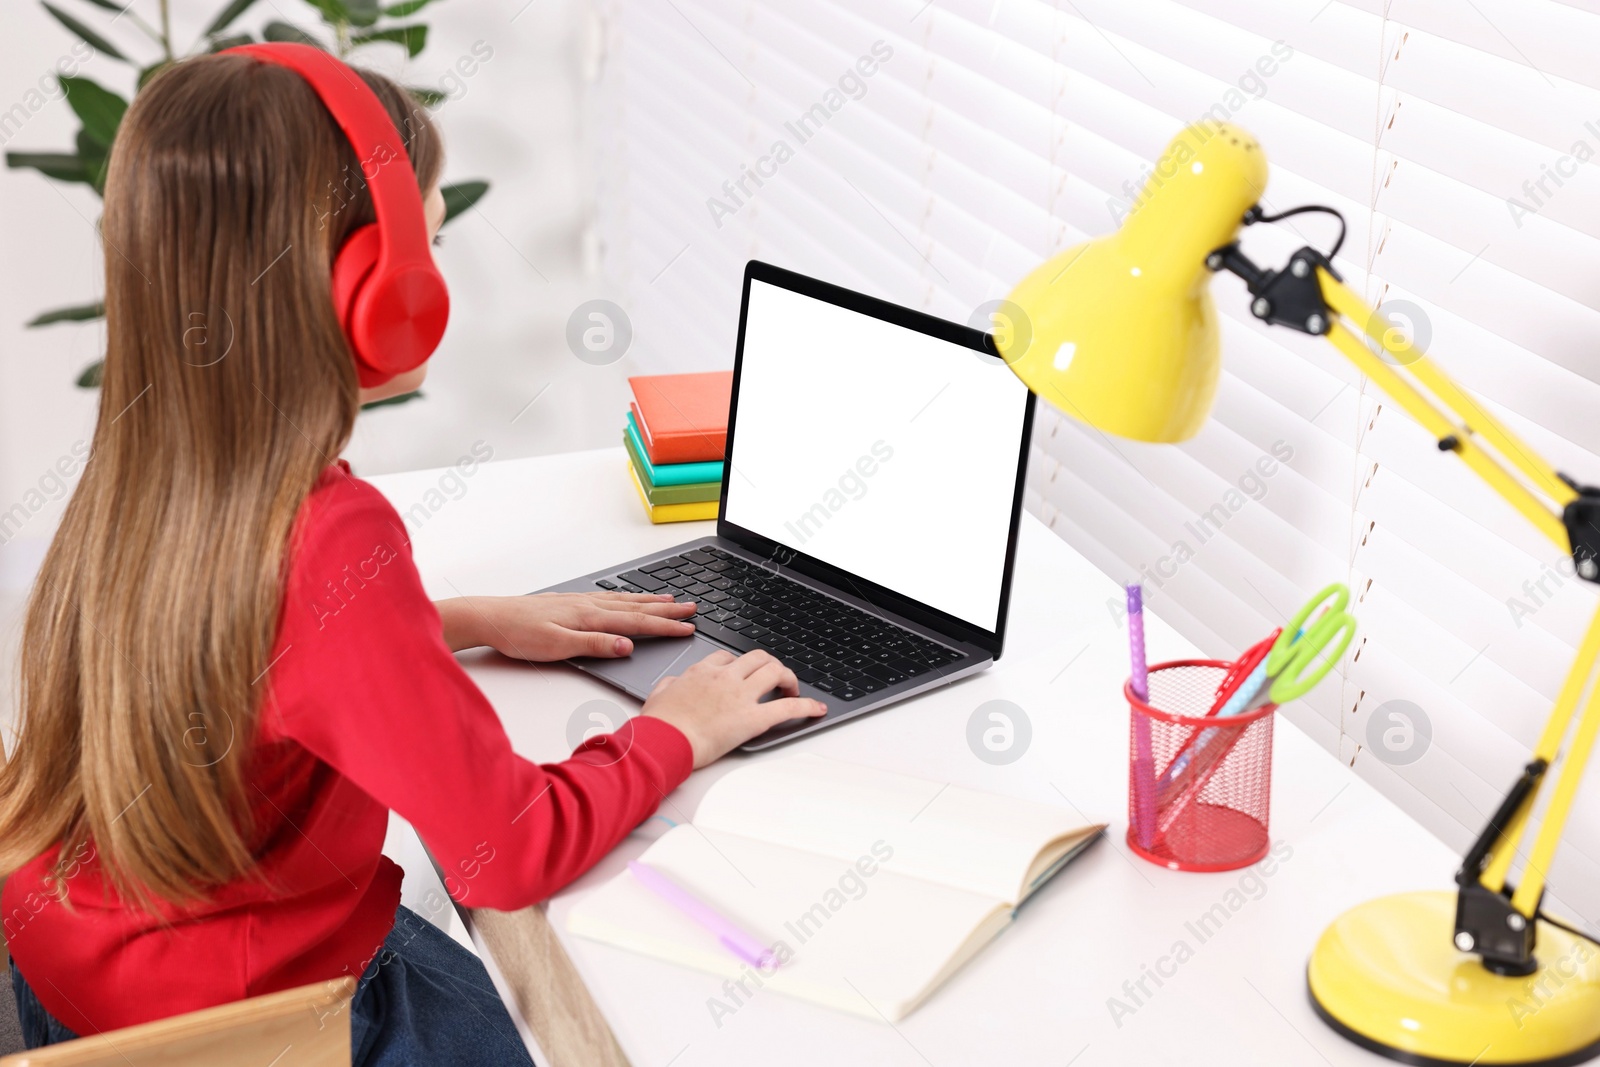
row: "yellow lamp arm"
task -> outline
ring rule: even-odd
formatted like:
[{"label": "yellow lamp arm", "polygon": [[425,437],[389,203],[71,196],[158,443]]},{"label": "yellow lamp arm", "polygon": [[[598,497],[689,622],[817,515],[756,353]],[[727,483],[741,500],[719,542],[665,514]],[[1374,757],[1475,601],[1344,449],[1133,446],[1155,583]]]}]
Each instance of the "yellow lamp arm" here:
[{"label": "yellow lamp arm", "polygon": [[[1498,419],[1457,386],[1434,362],[1391,328],[1383,318],[1350,289],[1323,268],[1317,268],[1321,292],[1330,309],[1351,322],[1394,358],[1394,365],[1376,355],[1369,347],[1343,329],[1336,338],[1330,328],[1329,338],[1349,358],[1438,439],[1455,438],[1454,449],[1466,463],[1565,551],[1571,548],[1559,511],[1579,495],[1556,471]],[[1458,428],[1399,373],[1402,368],[1464,421]],[[1518,481],[1473,441],[1474,434],[1480,436],[1528,480],[1526,486]],[[1556,503],[1556,512],[1532,496],[1535,490]]]},{"label": "yellow lamp arm", "polygon": [[[1591,622],[1560,690],[1553,708],[1534,750],[1533,758],[1547,765],[1553,761],[1570,726],[1574,713],[1600,658],[1600,610]],[[1482,879],[1486,887],[1497,892],[1504,887],[1517,848],[1523,835],[1532,806],[1531,801],[1517,806],[1500,830],[1497,841],[1488,856]],[[1554,847],[1554,842],[1543,852],[1544,860],[1538,867],[1539,876],[1531,882],[1524,878],[1524,883],[1542,885]]]},{"label": "yellow lamp arm", "polygon": [[[1336,318],[1326,324],[1325,337],[1438,440],[1441,448],[1454,452],[1490,486],[1566,553],[1574,550],[1562,511],[1581,494],[1507,427],[1451,381],[1439,367],[1394,330],[1371,307],[1321,265],[1316,276],[1327,308],[1361,331],[1393,359],[1384,359]],[[1600,664],[1600,614],[1597,610],[1534,751],[1526,787],[1498,813],[1482,839],[1482,871],[1470,873],[1483,888],[1500,895],[1542,786],[1544,770],[1553,764],[1582,697]],[[1531,931],[1549,868],[1600,729],[1600,689],[1590,694],[1511,904]],[[1443,408],[1462,420],[1457,424]]]},{"label": "yellow lamp arm", "polygon": [[[1538,906],[1549,868],[1600,730],[1600,687],[1590,692],[1567,753],[1566,759],[1512,900],[1512,907],[1530,917]],[[1594,673],[1600,654],[1600,613],[1597,613],[1536,749],[1534,756],[1548,764],[1554,761],[1581,691]],[[1526,811],[1532,804],[1531,796],[1525,805],[1519,829],[1526,824]],[[1502,841],[1505,850],[1515,850],[1517,840]]]}]

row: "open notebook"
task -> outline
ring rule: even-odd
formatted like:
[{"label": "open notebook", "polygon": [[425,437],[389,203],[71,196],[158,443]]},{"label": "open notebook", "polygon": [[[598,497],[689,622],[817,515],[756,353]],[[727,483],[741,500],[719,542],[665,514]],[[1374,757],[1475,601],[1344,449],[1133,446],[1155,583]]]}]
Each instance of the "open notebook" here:
[{"label": "open notebook", "polygon": [[1104,826],[1082,826],[1068,810],[803,754],[758,762],[727,774],[708,791],[692,825],[678,825],[654,842],[640,859],[768,945],[783,962],[759,971],[729,952],[716,938],[625,871],[576,903],[566,924],[571,933],[740,981],[726,1006],[731,1012],[745,997],[780,992],[871,1018],[902,1019],[1007,925],[1019,905],[1097,837]]}]

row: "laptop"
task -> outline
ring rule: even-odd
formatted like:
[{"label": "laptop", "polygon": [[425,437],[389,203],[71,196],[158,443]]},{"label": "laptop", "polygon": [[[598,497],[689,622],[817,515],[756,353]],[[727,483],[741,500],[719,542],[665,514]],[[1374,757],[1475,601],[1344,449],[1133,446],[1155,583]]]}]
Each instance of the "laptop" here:
[{"label": "laptop", "polygon": [[1002,653],[1034,398],[1000,360],[991,335],[753,260],[745,272],[716,532],[556,585],[545,591],[628,590],[672,594],[699,606],[692,637],[635,639],[633,655],[622,659],[574,658],[572,665],[643,700],[660,677],[676,673],[716,650],[769,650],[798,674],[801,695],[825,701],[826,716],[782,723],[741,747],[753,752],[847,721],[980,671]]}]

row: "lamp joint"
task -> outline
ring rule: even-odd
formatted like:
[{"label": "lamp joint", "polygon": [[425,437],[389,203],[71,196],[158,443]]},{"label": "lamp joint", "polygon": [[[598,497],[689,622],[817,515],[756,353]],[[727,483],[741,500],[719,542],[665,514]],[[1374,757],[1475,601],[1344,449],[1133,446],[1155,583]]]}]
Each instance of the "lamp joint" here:
[{"label": "lamp joint", "polygon": [[1600,583],[1600,489],[1576,484],[1565,478],[1577,491],[1579,495],[1563,508],[1563,521],[1566,528],[1577,575],[1587,581]]},{"label": "lamp joint", "polygon": [[1459,950],[1481,955],[1484,966],[1495,973],[1510,976],[1531,974],[1538,968],[1535,955],[1537,925],[1511,905],[1513,890],[1508,884],[1497,891],[1483,884],[1483,875],[1492,853],[1520,809],[1531,801],[1549,766],[1544,759],[1534,759],[1526,767],[1465,856],[1455,878],[1458,886],[1454,941]]},{"label": "lamp joint", "polygon": [[1481,956],[1485,967],[1496,974],[1515,976],[1532,974],[1538,969],[1535,954],[1535,925],[1511,906],[1509,886],[1505,892],[1496,892],[1475,881],[1472,885],[1460,886],[1458,891],[1455,940],[1457,945],[1470,944],[1470,951]]},{"label": "lamp joint", "polygon": [[1317,275],[1319,268],[1337,276],[1325,255],[1314,248],[1305,247],[1294,253],[1287,268],[1280,270],[1264,269],[1249,259],[1236,242],[1213,251],[1206,257],[1206,266],[1213,271],[1227,271],[1241,278],[1252,296],[1251,311],[1258,319],[1272,325],[1282,325],[1310,335],[1322,335],[1328,332],[1333,316],[1323,296]]}]

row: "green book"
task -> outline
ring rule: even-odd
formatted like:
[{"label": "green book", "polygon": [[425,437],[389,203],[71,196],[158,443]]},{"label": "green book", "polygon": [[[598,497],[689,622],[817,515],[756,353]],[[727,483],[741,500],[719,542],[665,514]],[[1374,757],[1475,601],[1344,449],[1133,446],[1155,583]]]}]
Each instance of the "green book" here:
[{"label": "green book", "polygon": [[671,486],[715,482],[720,484],[723,476],[723,463],[719,461],[655,465],[651,464],[634,416],[631,411],[627,413],[625,438],[636,469],[644,480],[658,486]]},{"label": "green book", "polygon": [[714,502],[720,499],[721,481],[671,485],[658,485],[651,480],[648,466],[642,462],[642,450],[636,451],[633,443],[625,433],[624,441],[634,473],[647,500],[653,506],[675,504]]}]

